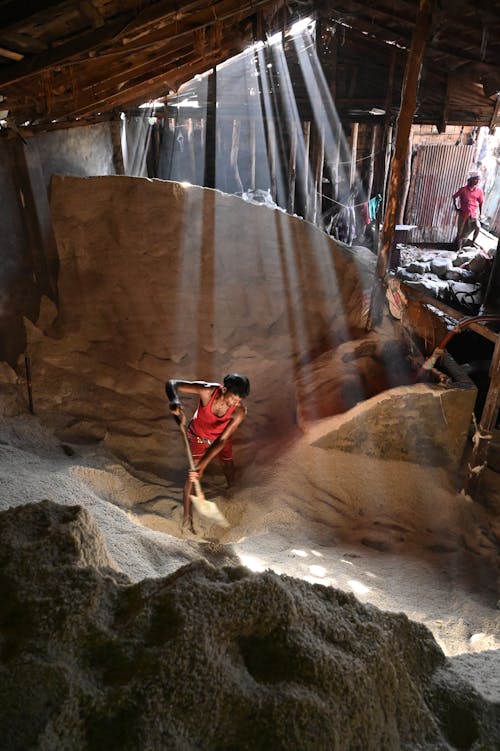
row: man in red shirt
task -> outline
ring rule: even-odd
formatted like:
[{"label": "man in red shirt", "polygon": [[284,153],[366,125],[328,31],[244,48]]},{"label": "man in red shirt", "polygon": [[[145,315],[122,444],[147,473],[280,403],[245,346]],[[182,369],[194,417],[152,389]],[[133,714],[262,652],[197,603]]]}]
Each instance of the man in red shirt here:
[{"label": "man in red shirt", "polygon": [[[459,189],[453,196],[453,204],[455,209],[459,212],[458,216],[457,235],[457,249],[461,250],[463,242],[473,231],[473,243],[475,244],[480,228],[480,217],[484,199],[484,195],[482,189],[477,186],[480,179],[478,175],[473,175],[467,180],[467,184]],[[457,198],[460,204],[457,207]]]},{"label": "man in red shirt", "polygon": [[234,465],[232,459],[232,436],[237,428],[245,419],[247,412],[241,401],[249,395],[250,386],[247,376],[232,373],[225,376],[223,384],[198,381],[169,380],[166,384],[166,393],[169,400],[170,411],[179,419],[182,425],[186,425],[186,417],[177,392],[194,394],[199,397],[198,407],[187,428],[187,435],[197,471],[189,471],[183,493],[184,507],[183,526],[191,523],[191,503],[190,494],[193,481],[200,480],[207,466],[216,456],[220,462],[229,485],[231,485],[234,478]]}]

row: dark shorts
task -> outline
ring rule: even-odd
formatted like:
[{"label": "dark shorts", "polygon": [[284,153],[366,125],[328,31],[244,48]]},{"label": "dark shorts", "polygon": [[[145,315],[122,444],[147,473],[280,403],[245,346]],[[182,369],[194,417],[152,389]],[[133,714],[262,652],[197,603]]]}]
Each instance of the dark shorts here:
[{"label": "dark shorts", "polygon": [[[201,459],[212,443],[204,439],[200,438],[190,431],[188,430],[187,434],[192,455],[195,461]],[[221,451],[218,453],[216,458],[220,461],[232,461],[232,441],[229,439],[225,444]]]},{"label": "dark shorts", "polygon": [[476,228],[480,228],[480,224],[479,219],[474,218],[469,216],[465,218],[459,217],[458,232],[461,240],[469,236]]}]

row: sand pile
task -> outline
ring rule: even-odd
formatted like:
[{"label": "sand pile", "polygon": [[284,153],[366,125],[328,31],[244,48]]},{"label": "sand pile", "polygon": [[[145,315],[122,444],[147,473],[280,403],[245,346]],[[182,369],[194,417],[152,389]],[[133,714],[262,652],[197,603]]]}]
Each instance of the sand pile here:
[{"label": "sand pile", "polygon": [[[241,561],[256,570],[268,569],[348,591],[387,610],[400,611],[429,626],[448,656],[459,686],[464,674],[487,699],[500,702],[500,633],[496,579],[500,533],[500,486],[493,473],[484,473],[490,507],[473,504],[458,494],[461,479],[446,466],[422,466],[402,459],[404,446],[376,445],[384,427],[374,412],[370,425],[381,431],[342,449],[330,442],[336,418],[323,415],[321,399],[303,403],[308,394],[336,393],[344,375],[330,363],[349,361],[349,399],[377,360],[380,380],[393,384],[391,336],[382,331],[379,342],[364,340],[362,317],[373,263],[334,243],[305,222],[210,191],[130,178],[63,179],[54,185],[54,221],[60,256],[60,312],[45,300],[37,326],[27,323],[36,418],[27,414],[23,384],[6,365],[1,369],[0,408],[0,509],[46,499],[87,509],[97,522],[113,561],[141,591],[154,593],[164,585],[143,579],[165,576],[200,557],[219,566]],[[178,429],[166,413],[164,381],[169,377],[218,379],[230,369],[248,373],[252,383],[248,417],[236,437],[237,486],[229,492],[216,466],[202,478],[206,494],[217,501],[231,525],[227,531],[194,518],[200,536],[180,541],[181,491],[186,465]],[[115,691],[127,718],[131,685],[127,666],[132,647],[125,648],[125,688],[109,689],[95,677],[100,699],[88,706],[99,719],[95,737],[100,744],[110,695]],[[112,573],[107,562],[106,584],[95,584],[111,614],[126,585]],[[153,683],[142,687],[139,705],[150,712],[153,743],[160,729],[152,714],[161,715]],[[254,584],[252,606],[262,619],[284,623],[274,607],[266,616],[269,591]],[[422,387],[439,421],[450,424],[449,401],[430,387]],[[345,415],[344,438],[363,428],[366,418],[360,404]],[[232,591],[228,576],[200,565],[201,582]],[[397,732],[420,738],[424,726],[401,713]],[[416,680],[418,702],[434,679],[419,672],[404,684]],[[253,726],[229,703],[235,715],[226,720],[229,740],[239,717],[250,734]],[[268,717],[278,717],[281,683],[269,701]],[[215,603],[221,636],[230,644],[224,613]],[[280,640],[262,646],[266,654],[284,655]],[[326,676],[317,693],[338,696]],[[299,587],[301,595],[286,595],[286,601],[319,596]],[[188,593],[197,572],[179,577]],[[262,580],[281,590],[288,588],[269,575]],[[321,699],[306,693],[314,714]],[[214,676],[198,693],[213,693]],[[91,664],[95,672],[105,656],[100,651]],[[252,709],[267,707],[251,693]],[[88,669],[78,654],[79,677]],[[239,675],[232,662],[228,668],[237,684]],[[324,644],[315,658],[320,673]],[[286,636],[300,653],[307,647]],[[310,625],[312,642],[319,638],[315,625]],[[207,628],[211,634],[219,631],[214,619]],[[122,665],[121,649],[110,662]],[[242,573],[241,582],[261,580]],[[401,665],[399,651],[388,663]],[[200,662],[212,665],[212,657],[200,656]],[[102,618],[97,595],[95,617]],[[150,618],[141,599],[139,612]],[[334,701],[340,718],[346,710]],[[483,731],[471,735],[473,744]]]},{"label": "sand pile", "polygon": [[349,594],[270,573],[253,574],[243,567],[214,568],[204,562],[190,564],[168,577],[132,584],[113,564],[97,526],[86,510],[44,502],[0,513],[2,620],[1,624],[0,701],[1,749],[142,749],[342,749],[493,749],[498,738],[500,712],[448,672],[446,659],[428,631],[402,615],[386,614],[360,604]]}]

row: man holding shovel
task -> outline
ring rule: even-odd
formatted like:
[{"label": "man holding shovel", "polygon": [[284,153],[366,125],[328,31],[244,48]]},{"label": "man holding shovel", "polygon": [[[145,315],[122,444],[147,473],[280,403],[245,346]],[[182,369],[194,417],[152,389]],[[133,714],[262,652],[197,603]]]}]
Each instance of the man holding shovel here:
[{"label": "man holding shovel", "polygon": [[[206,468],[214,458],[218,457],[229,485],[231,485],[234,478],[234,465],[232,459],[232,435],[246,417],[246,409],[241,401],[249,395],[250,387],[248,377],[233,373],[225,376],[222,384],[199,381],[168,380],[166,384],[166,393],[169,400],[169,407],[187,438],[192,459],[183,494],[184,509],[183,526],[188,525],[192,528],[191,503],[191,491],[193,483],[199,488],[199,482]],[[186,428],[186,417],[177,392],[198,395],[199,401],[196,412]]]}]

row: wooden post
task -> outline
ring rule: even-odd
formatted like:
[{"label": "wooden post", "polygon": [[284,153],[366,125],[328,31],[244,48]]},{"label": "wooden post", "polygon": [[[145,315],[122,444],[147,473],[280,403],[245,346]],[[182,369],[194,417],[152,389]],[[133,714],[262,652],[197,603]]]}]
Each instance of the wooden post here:
[{"label": "wooden post", "polygon": [[386,129],[385,157],[384,166],[384,173],[382,195],[382,214],[385,215],[385,211],[387,198],[387,188],[389,180],[393,133],[393,128],[390,124]]},{"label": "wooden post", "polygon": [[399,203],[396,220],[396,224],[404,224],[404,214],[410,185],[411,175],[412,145],[412,132],[410,131],[407,156],[403,166],[401,196]]},{"label": "wooden post", "polygon": [[186,133],[187,137],[187,145],[189,153],[190,167],[190,179],[191,183],[196,184],[197,175],[196,164],[195,152],[194,135],[194,127],[192,118],[188,118]]},{"label": "wooden post", "polygon": [[487,464],[487,455],[497,418],[500,405],[500,333],[498,333],[489,372],[490,384],[482,414],[473,439],[474,445],[468,465],[466,478],[463,492],[473,499],[477,491],[482,473]]},{"label": "wooden post", "polygon": [[[338,169],[340,142],[341,125],[340,120],[337,115],[334,128],[332,123],[333,143],[333,154],[327,154],[327,163],[331,185],[331,189],[330,198],[334,200],[337,198],[338,174]],[[339,33],[334,33],[330,58],[330,91],[333,102],[335,102],[337,85],[338,40]]]},{"label": "wooden post", "polygon": [[420,73],[427,39],[431,24],[433,12],[436,0],[420,0],[415,26],[405,72],[400,110],[397,122],[395,150],[392,162],[391,176],[389,184],[387,204],[381,238],[381,245],[377,261],[376,273],[368,318],[369,328],[379,319],[382,309],[382,284],[388,268],[396,221],[396,216],[401,187],[403,166],[406,159],[409,143],[409,138],[416,106],[416,100]]},{"label": "wooden post", "polygon": [[355,185],[356,181],[357,169],[357,148],[359,127],[359,123],[355,122],[351,126],[351,155],[350,178],[350,188],[352,189]]},{"label": "wooden post", "polygon": [[316,149],[315,172],[315,185],[314,204],[313,221],[315,225],[323,227],[322,218],[323,211],[322,213],[323,196],[322,183],[324,163],[324,150],[325,132],[324,123],[320,123],[318,136],[319,136]]},{"label": "wooden post", "polygon": [[121,134],[122,128],[122,121],[119,115],[114,115],[111,120],[110,124],[112,147],[112,159],[114,168],[117,175],[125,175],[125,170],[122,146]]},{"label": "wooden post", "polygon": [[[205,118],[201,118],[200,122],[199,135],[199,153],[204,159],[206,144]],[[203,185],[204,171],[204,165],[200,158],[197,167],[197,175],[198,173],[197,182],[198,185]]]},{"label": "wooden post", "polygon": [[233,121],[232,138],[230,158],[230,163],[233,169],[235,178],[241,193],[243,193],[243,186],[239,172],[238,163],[239,144],[241,121],[234,119]]},{"label": "wooden post", "polygon": [[336,123],[335,133],[334,152],[332,163],[332,197],[334,200],[338,199],[339,173],[339,164],[341,140],[343,134],[341,122],[339,118]]},{"label": "wooden post", "polygon": [[371,143],[368,172],[366,183],[366,195],[368,201],[371,196],[372,192],[374,176],[375,160],[375,150],[379,128],[378,124],[372,125]]},{"label": "wooden post", "polygon": [[489,135],[493,135],[498,124],[498,120],[500,113],[500,95],[498,92],[496,95],[496,101],[494,110],[490,121],[489,130]]},{"label": "wooden post", "polygon": [[393,48],[390,63],[385,103],[385,125],[384,130],[385,158],[382,191],[382,216],[384,216],[386,207],[387,188],[389,176],[392,145],[393,130],[392,121],[392,110],[393,92],[397,53],[396,48]]},{"label": "wooden post", "polygon": [[445,133],[448,117],[448,113],[450,90],[450,74],[447,74],[446,78],[445,93],[442,108],[442,114],[440,120],[438,124],[438,131],[440,134]]},{"label": "wooden post", "polygon": [[250,124],[250,145],[251,157],[250,180],[250,188],[253,192],[255,190],[256,182],[256,124],[253,118]]},{"label": "wooden post", "polygon": [[274,202],[277,202],[277,188],[276,165],[276,138],[275,125],[273,120],[267,119],[268,127],[268,151],[271,186],[271,195]]},{"label": "wooden post", "polygon": [[309,182],[309,156],[311,132],[311,121],[307,121],[303,123],[304,139],[304,154],[303,177],[304,216],[304,218],[309,219],[310,217],[310,196],[308,184]]},{"label": "wooden post", "polygon": [[495,255],[490,273],[486,290],[481,308],[480,313],[500,313],[500,240],[499,238]]},{"label": "wooden post", "polygon": [[288,200],[287,211],[290,215],[294,213],[295,205],[296,165],[297,143],[297,127],[294,121],[291,123],[290,146],[289,168],[288,179]]},{"label": "wooden post", "polygon": [[208,78],[207,89],[207,105],[206,128],[205,158],[204,181],[204,187],[215,188],[216,173],[216,131],[216,114],[217,92],[217,86],[216,67],[214,66],[211,74]]},{"label": "wooden post", "polygon": [[161,154],[160,143],[160,121],[157,121],[153,127],[153,137],[154,159],[154,177],[157,178],[159,177],[160,163]]}]

